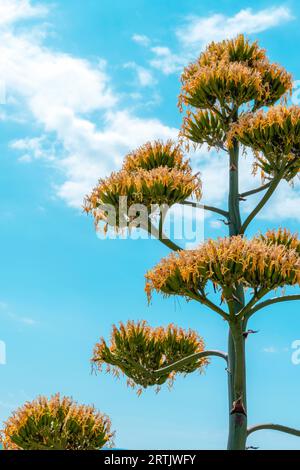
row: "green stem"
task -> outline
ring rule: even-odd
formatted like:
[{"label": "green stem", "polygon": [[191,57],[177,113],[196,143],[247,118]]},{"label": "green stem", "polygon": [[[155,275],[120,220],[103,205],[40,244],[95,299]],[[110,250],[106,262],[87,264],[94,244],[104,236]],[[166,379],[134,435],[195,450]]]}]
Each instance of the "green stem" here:
[{"label": "green stem", "polygon": [[226,353],[221,351],[215,350],[207,350],[197,353],[193,354],[175,362],[166,366],[155,371],[154,374],[159,376],[173,371],[179,368],[188,363],[192,360],[206,358],[204,357],[209,357],[214,356],[223,358],[226,362],[228,358]]},{"label": "green stem", "polygon": [[251,315],[252,309],[257,302],[269,292],[269,290],[267,289],[261,289],[253,295],[252,299],[239,311],[238,316],[242,321],[243,319],[247,322]]},{"label": "green stem", "polygon": [[281,171],[272,181],[267,191],[255,208],[249,215],[244,222],[241,228],[239,233],[243,235],[250,224],[257,214],[258,214],[268,201],[278,186],[281,180],[282,175]]},{"label": "green stem", "polygon": [[239,203],[239,146],[237,141],[234,141],[233,146],[230,152],[230,162],[229,185],[229,198],[228,202],[230,223],[229,228],[229,232],[230,236],[236,235],[240,232],[241,224],[241,219]]},{"label": "green stem", "polygon": [[233,338],[235,350],[236,360],[236,364],[234,376],[234,401],[242,397],[244,406],[247,406],[244,402],[245,396],[245,381],[244,377],[245,373],[244,362],[244,342],[243,331],[241,322],[232,322],[231,326],[231,330]]},{"label": "green stem", "polygon": [[222,215],[228,219],[229,217],[229,213],[226,211],[222,209],[214,207],[215,206],[210,206],[203,204],[191,201],[184,201],[180,204],[191,206],[197,208],[202,209],[220,214],[221,215]]},{"label": "green stem", "polygon": [[269,188],[271,184],[271,181],[269,181],[269,182],[259,187],[240,194],[239,196],[242,198],[244,198],[251,195],[258,193],[265,190]]},{"label": "green stem", "polygon": [[245,450],[247,434],[247,415],[246,392],[246,378],[245,355],[245,341],[243,335],[243,323],[235,319],[231,324],[231,331],[234,345],[235,361],[235,368],[233,376],[233,403],[231,412],[233,432],[232,439],[230,445],[230,450]]},{"label": "green stem", "polygon": [[277,424],[269,423],[265,423],[263,424],[255,425],[249,428],[248,427],[247,434],[248,436],[253,433],[257,431],[264,430],[273,430],[277,431],[282,432],[300,437],[300,430],[293,428]]},{"label": "green stem", "polygon": [[195,300],[205,305],[223,317],[224,320],[228,321],[229,316],[226,312],[216,305],[206,297],[204,296],[198,295],[189,290],[187,292],[186,290],[186,295]]},{"label": "green stem", "polygon": [[[236,400],[240,398],[246,408],[246,383],[244,339],[242,335],[243,327],[242,319],[234,318],[234,324],[241,332],[239,340],[235,330],[231,327],[229,331],[228,346],[228,389],[229,411],[229,423],[228,450],[245,450],[246,441],[247,417],[241,413],[232,412]],[[229,235],[234,236],[240,233],[242,222],[241,223],[239,192],[239,146],[236,139],[230,152],[229,194],[228,202],[229,216]],[[233,302],[233,314],[236,315],[244,308],[245,304],[244,290],[242,285],[236,285],[236,294],[237,300]],[[237,396],[242,387],[242,397]],[[237,120],[237,113],[233,118]]]},{"label": "green stem", "polygon": [[258,304],[251,309],[249,311],[246,315],[247,319],[249,319],[253,314],[262,309],[268,306],[283,302],[291,301],[300,300],[300,295],[287,295],[289,296],[285,296],[268,299]]}]

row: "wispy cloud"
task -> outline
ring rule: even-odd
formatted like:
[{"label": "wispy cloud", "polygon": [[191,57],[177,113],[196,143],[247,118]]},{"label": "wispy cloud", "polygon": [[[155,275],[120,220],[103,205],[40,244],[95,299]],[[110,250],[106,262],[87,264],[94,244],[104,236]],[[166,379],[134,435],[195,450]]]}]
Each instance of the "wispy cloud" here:
[{"label": "wispy cloud", "polygon": [[136,43],[143,46],[149,46],[151,42],[150,38],[145,35],[138,34],[134,34],[132,37],[132,40]]},{"label": "wispy cloud", "polygon": [[134,62],[129,62],[125,64],[124,63],[124,68],[132,69],[136,74],[137,81],[137,85],[141,86],[142,87],[154,86],[157,82],[152,73],[152,71],[144,67],[140,66]]},{"label": "wispy cloud", "polygon": [[227,38],[231,38],[241,33],[249,34],[261,32],[293,19],[290,9],[284,6],[269,8],[256,11],[249,8],[241,10],[232,16],[228,16],[221,14],[214,14],[208,17],[204,17],[190,16],[186,18],[186,24],[177,30],[176,34],[181,44],[186,47],[198,48],[212,41],[218,41]]},{"label": "wispy cloud", "polygon": [[154,58],[149,62],[151,66],[161,71],[163,74],[168,75],[181,70],[184,64],[184,60],[185,60],[184,56],[172,53],[172,52],[168,47],[162,46],[151,47],[151,51],[154,55]]},{"label": "wispy cloud", "polygon": [[263,352],[270,354],[274,354],[279,352],[277,348],[273,346],[267,346],[269,347],[264,347],[263,350]]},{"label": "wispy cloud", "polygon": [[44,16],[48,13],[48,8],[44,5],[34,5],[28,0],[1,0],[0,5],[0,25],[7,25],[24,19]]},{"label": "wispy cloud", "polygon": [[287,347],[278,347],[271,345],[272,346],[264,347],[262,351],[268,354],[276,354],[289,352],[291,350]]},{"label": "wispy cloud", "polygon": [[218,13],[206,17],[192,15],[188,15],[184,20],[181,26],[176,29],[175,34],[177,41],[174,50],[162,45],[150,48],[150,43],[144,45],[149,46],[154,58],[150,60],[150,64],[155,68],[160,70],[163,74],[167,75],[178,72],[183,66],[201,52],[208,43],[212,41],[218,41],[227,38],[231,38],[241,33],[248,34],[259,33],[292,20],[293,16],[289,8],[285,6],[280,6],[256,11],[249,8],[241,10],[232,16],[228,16]]},{"label": "wispy cloud", "polygon": [[284,219],[291,219],[300,222],[300,181],[297,177],[293,182],[293,185],[289,184],[285,181],[282,181],[276,192],[274,194],[270,202],[266,207],[264,211],[258,217],[271,221],[276,221]]},{"label": "wispy cloud", "polygon": [[19,161],[28,163],[34,160],[43,159],[50,161],[54,161],[57,154],[57,144],[49,139],[48,140],[46,135],[44,135],[39,137],[18,139],[10,143],[11,148],[18,151],[22,153],[20,157],[19,156]]},{"label": "wispy cloud", "polygon": [[23,325],[33,326],[37,325],[38,322],[34,319],[28,316],[19,315],[11,311],[8,304],[5,302],[0,302],[0,314],[1,314],[10,319],[18,323],[25,324]]}]

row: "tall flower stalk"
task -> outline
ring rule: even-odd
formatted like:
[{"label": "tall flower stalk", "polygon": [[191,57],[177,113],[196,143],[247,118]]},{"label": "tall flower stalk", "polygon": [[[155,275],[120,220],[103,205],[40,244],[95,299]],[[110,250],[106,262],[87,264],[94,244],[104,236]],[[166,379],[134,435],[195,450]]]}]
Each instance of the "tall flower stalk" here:
[{"label": "tall flower stalk", "polygon": [[[228,403],[229,429],[227,446],[229,450],[246,450],[248,435],[265,428],[298,435],[299,431],[284,425],[272,423],[248,426],[245,340],[254,330],[248,330],[248,322],[256,312],[277,303],[300,300],[299,294],[270,298],[271,291],[287,286],[299,287],[300,276],[299,239],[287,230],[270,231],[251,240],[246,237],[247,229],[271,197],[282,180],[291,181],[298,174],[300,166],[300,107],[286,107],[287,95],[292,89],[292,78],[282,67],[269,61],[264,50],[241,35],[234,39],[210,44],[197,60],[186,68],[182,75],[182,87],[179,99],[179,107],[184,116],[179,138],[182,147],[206,145],[223,153],[228,162],[229,190],[227,208],[212,207],[200,203],[201,185],[198,175],[194,175],[178,144],[157,142],[149,143],[127,156],[121,171],[100,182],[85,202],[85,210],[93,214],[97,225],[103,222],[118,229],[118,225],[109,220],[105,204],[110,203],[118,210],[120,196],[127,195],[132,203],[139,202],[149,208],[154,204],[171,206],[176,203],[198,207],[222,215],[228,228],[228,238],[206,241],[194,250],[183,250],[164,234],[164,216],[161,212],[159,227],[155,233],[158,239],[175,252],[146,274],[146,291],[149,299],[154,291],[167,295],[178,295],[198,302],[219,315],[228,324],[228,351],[206,350],[202,339],[194,332],[181,330],[170,325],[169,330],[151,329],[148,325],[129,323],[114,327],[110,344],[103,339],[96,345],[92,363],[101,368],[104,362],[115,374],[121,372],[128,376],[130,385],[138,384],[143,388],[172,381],[178,373],[187,374],[207,366],[210,356],[225,359],[228,378]],[[239,185],[239,161],[242,148],[247,148],[254,153],[254,172],[260,171],[263,181],[260,187],[241,193]],[[242,201],[255,194],[262,195],[257,205],[243,221],[241,214]],[[221,303],[214,303],[208,292],[210,284],[220,297]],[[138,226],[153,233],[153,225],[150,216],[148,222]]]}]

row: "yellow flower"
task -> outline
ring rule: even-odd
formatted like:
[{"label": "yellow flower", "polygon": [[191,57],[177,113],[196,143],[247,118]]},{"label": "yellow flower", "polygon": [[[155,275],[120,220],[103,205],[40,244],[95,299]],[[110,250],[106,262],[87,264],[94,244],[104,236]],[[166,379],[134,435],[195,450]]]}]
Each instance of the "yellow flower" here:
[{"label": "yellow flower", "polygon": [[203,367],[207,365],[208,361],[205,357],[200,360],[194,359],[177,369],[162,375],[154,375],[155,371],[174,362],[204,350],[204,344],[203,340],[197,333],[192,330],[184,330],[171,324],[166,327],[151,328],[146,321],[137,322],[129,321],[126,324],[120,323],[119,327],[113,326],[110,344],[109,346],[102,337],[95,346],[92,361],[98,370],[102,370],[104,364],[106,364],[106,370],[118,377],[119,371],[128,377],[128,385],[134,387],[136,383],[144,388],[154,385],[158,387],[167,382],[172,383],[177,373],[187,374],[196,370],[202,371]]},{"label": "yellow flower", "polygon": [[300,255],[300,242],[297,233],[292,234],[288,229],[284,228],[280,228],[277,230],[271,230],[267,231],[265,235],[260,235],[259,239],[260,238],[269,244],[278,245],[284,245],[286,248],[295,250]]},{"label": "yellow flower", "polygon": [[219,108],[224,108],[228,105],[239,106],[254,100],[254,109],[274,103],[287,92],[292,90],[292,78],[284,69],[276,64],[271,64],[266,57],[265,51],[259,48],[257,41],[251,44],[243,35],[239,35],[237,38],[216,43],[211,43],[195,62],[186,67],[182,75],[182,90],[178,100],[181,110],[183,105],[204,109],[210,109],[215,106]]},{"label": "yellow flower", "polygon": [[259,167],[265,175],[273,176],[283,170],[283,178],[289,181],[298,174],[300,167],[300,106],[293,106],[288,108],[282,105],[272,107],[267,111],[261,110],[255,113],[247,113],[242,116],[236,124],[232,126],[231,130],[228,136],[229,146],[235,138],[237,139],[244,145],[253,149],[256,157],[256,167]]},{"label": "yellow flower", "polygon": [[16,410],[8,420],[4,424],[4,428],[1,432],[1,439],[5,450],[97,450],[101,448],[105,445],[112,445],[113,434],[111,431],[111,424],[108,417],[100,413],[92,406],[79,405],[68,397],[61,397],[57,394],[48,399],[42,396],[31,402],[27,402],[24,406]]},{"label": "yellow flower", "polygon": [[[184,160],[183,155],[179,148],[169,140],[165,145],[158,141],[152,144],[148,143],[126,157],[123,167],[119,172],[115,172],[105,179],[101,179],[90,195],[85,199],[84,210],[93,214],[97,226],[101,220],[116,228],[124,227],[125,214],[120,212],[120,196],[127,196],[127,209],[136,204],[142,204],[147,210],[149,216],[154,206],[166,205],[171,206],[193,196],[198,200],[201,198],[201,182],[198,174],[193,174],[188,160]],[[111,219],[108,217],[106,204],[114,208],[116,217]]]},{"label": "yellow flower", "polygon": [[288,248],[281,244],[274,244],[267,242],[260,237],[250,240],[240,236],[215,240],[209,240],[194,250],[183,250],[176,254],[172,253],[146,274],[146,290],[149,300],[153,291],[161,292],[166,295],[179,295],[189,298],[193,295],[203,292],[208,281],[210,281],[223,292],[235,285],[240,283],[246,287],[270,290],[287,285],[299,285],[300,279],[300,259],[296,250]]},{"label": "yellow flower", "polygon": [[189,160],[185,159],[180,146],[171,140],[164,143],[159,140],[152,142],[148,142],[134,151],[130,153],[124,158],[123,169],[128,172],[134,172],[140,169],[150,170],[161,167],[175,168],[184,172],[190,170]]}]

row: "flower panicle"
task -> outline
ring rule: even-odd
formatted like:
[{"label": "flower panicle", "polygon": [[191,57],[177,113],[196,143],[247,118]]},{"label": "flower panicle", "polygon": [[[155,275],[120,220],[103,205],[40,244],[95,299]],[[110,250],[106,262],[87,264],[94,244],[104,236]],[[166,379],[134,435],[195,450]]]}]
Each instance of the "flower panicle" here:
[{"label": "flower panicle", "polygon": [[161,375],[156,374],[155,371],[176,361],[184,358],[190,355],[204,350],[204,341],[197,333],[190,329],[186,330],[171,324],[166,327],[159,327],[153,328],[145,321],[139,321],[137,322],[129,321],[125,324],[120,322],[119,326],[113,325],[110,344],[107,344],[103,338],[95,345],[92,362],[101,371],[104,364],[108,365],[108,371],[119,376],[119,372],[127,376],[128,384],[131,387],[138,385],[144,388],[151,386],[159,387],[165,383],[173,383],[176,373],[182,373],[184,374],[192,372],[197,369],[201,370],[206,366],[208,362],[206,358],[200,360],[192,360],[180,368]]},{"label": "flower panicle", "polygon": [[[193,174],[188,160],[183,158],[183,154],[178,145],[169,140],[164,144],[158,140],[153,143],[148,143],[126,157],[122,170],[114,172],[106,178],[101,179],[90,195],[86,197],[84,204],[84,211],[93,215],[96,227],[103,221],[107,230],[107,224],[114,227],[118,231],[128,220],[127,209],[135,205],[143,205],[147,210],[149,216],[153,207],[165,205],[170,207],[175,204],[182,202],[190,197],[195,197],[198,201],[202,196],[202,186],[199,174]],[[121,197],[126,198],[126,207],[120,207]],[[113,212],[109,218],[109,211]]]},{"label": "flower panicle", "polygon": [[291,233],[291,231],[285,228],[280,228],[278,229],[269,230],[264,234],[260,234],[260,238],[265,242],[272,245],[282,245],[289,249],[295,250],[300,255],[300,241],[297,233]]},{"label": "flower panicle", "polygon": [[105,415],[99,412],[92,406],[80,405],[75,402],[69,397],[61,397],[58,393],[49,399],[43,396],[40,396],[32,402],[28,402],[14,412],[4,425],[4,429],[1,432],[1,439],[5,450],[96,450],[101,448],[105,445],[113,445],[113,434],[111,431],[111,424],[109,418]]},{"label": "flower panicle", "polygon": [[181,111],[186,107],[192,106],[201,109],[211,109],[215,107],[224,109],[241,105],[250,102],[254,102],[254,109],[272,105],[292,89],[293,83],[291,75],[278,65],[270,63],[264,50],[260,48],[257,42],[251,43],[244,35],[240,35],[235,38],[218,42],[212,42],[195,62],[191,63],[185,68],[181,78],[182,88],[178,103]]},{"label": "flower panicle", "polygon": [[228,135],[228,146],[232,146],[234,139],[237,139],[243,146],[252,148],[255,155],[255,166],[261,169],[263,175],[273,177],[283,170],[282,177],[290,182],[299,172],[300,168],[300,106],[295,106],[287,107],[283,105],[271,106],[267,111],[260,110],[255,113],[246,113],[241,117],[237,123],[232,126]]},{"label": "flower panicle", "polygon": [[180,146],[180,145],[172,140],[168,140],[164,142],[157,140],[153,142],[148,142],[138,148],[127,155],[124,160],[122,169],[130,173],[141,169],[150,170],[160,167],[174,168],[184,172],[190,170],[189,160],[185,158]]},{"label": "flower panicle", "polygon": [[[210,281],[223,292],[230,290],[235,284],[241,284],[245,287],[250,287],[256,290],[261,289],[271,290],[288,285],[300,285],[300,258],[293,245],[293,250],[281,244],[273,244],[268,242],[260,236],[251,240],[239,236],[215,240],[209,240],[193,250],[183,250],[176,254],[172,253],[146,274],[146,291],[149,299],[154,291],[168,295],[180,295],[188,299],[195,295],[203,296],[206,284]],[[264,238],[271,238],[269,234]]]}]

